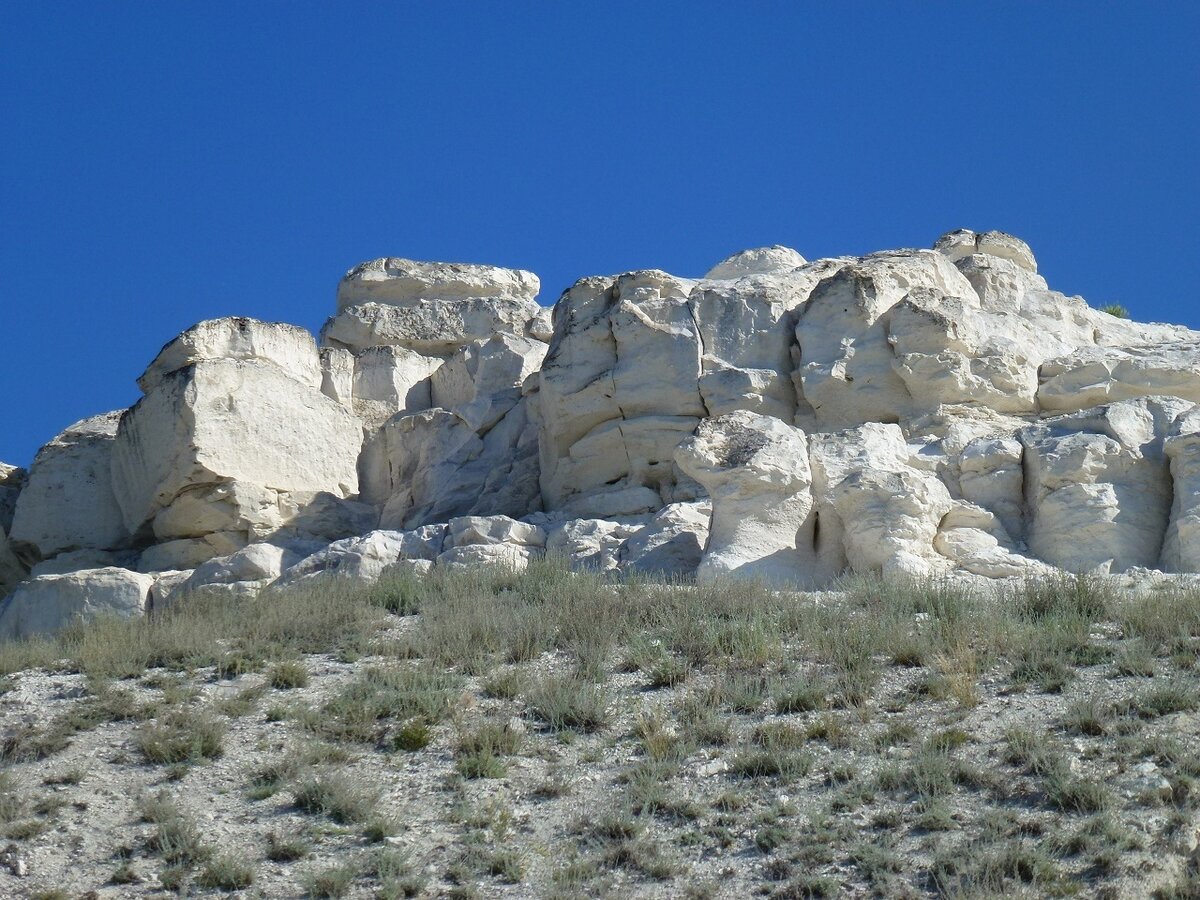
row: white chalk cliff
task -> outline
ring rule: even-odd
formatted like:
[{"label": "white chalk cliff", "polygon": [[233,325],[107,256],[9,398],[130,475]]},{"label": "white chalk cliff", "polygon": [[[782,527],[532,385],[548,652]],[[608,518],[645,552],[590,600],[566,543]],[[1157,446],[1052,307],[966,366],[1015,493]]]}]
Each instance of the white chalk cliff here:
[{"label": "white chalk cliff", "polygon": [[1200,573],[1200,331],[1122,320],[1048,288],[1026,243],[1005,233],[960,231],[944,234],[931,248],[811,261],[780,246],[742,251],[695,279],[653,270],[581,279],[551,309],[538,305],[539,278],[527,271],[390,258],[363,263],[346,274],[319,341],[297,326],[236,318],[202,322],[168,344],[137,381],[144,395],[134,407],[76,422],[42,449],[28,472],[0,464],[0,638],[52,633],[74,620],[102,614],[139,615],[204,592],[252,597],[265,586],[483,563],[521,566],[549,551],[577,566],[705,579],[755,577],[786,587],[822,588],[847,571],[893,576],[1024,577],[1054,571]]}]

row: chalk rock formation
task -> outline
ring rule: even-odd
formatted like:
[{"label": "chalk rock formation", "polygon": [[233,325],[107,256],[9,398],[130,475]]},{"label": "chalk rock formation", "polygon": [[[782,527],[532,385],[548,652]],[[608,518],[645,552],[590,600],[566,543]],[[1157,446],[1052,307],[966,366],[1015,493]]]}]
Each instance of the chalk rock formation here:
[{"label": "chalk rock formation", "polygon": [[11,640],[55,634],[75,622],[85,623],[102,616],[125,618],[142,615],[146,609],[154,578],[119,568],[100,568],[58,575],[43,575],[32,578],[19,585],[0,609],[0,640]]},{"label": "chalk rock formation", "polygon": [[758,577],[789,587],[822,588],[848,570],[892,576],[1026,577],[1056,570],[1200,572],[1200,331],[1120,320],[1049,288],[1027,243],[1000,231],[943,234],[932,247],[808,261],[780,245],[739,252],[695,279],[649,270],[578,280],[551,310],[537,305],[538,278],[522,270],[388,258],[362,263],[344,276],[319,344],[297,327],[232,317],[198,324],[167,345],[138,380],[144,396],[131,410],[79,422],[43,448],[28,475],[0,466],[0,593],[17,588],[0,608],[0,626],[9,636],[50,631],[105,609],[131,615],[205,592],[254,597],[264,588],[483,564],[520,568],[547,553],[580,568],[698,578]]},{"label": "chalk rock formation", "polygon": [[33,562],[72,550],[120,548],[128,542],[133,530],[125,524],[114,493],[111,471],[111,462],[121,411],[85,419],[70,426],[39,451],[30,470],[28,480],[17,499],[12,524],[10,538],[20,554]]},{"label": "chalk rock formation", "polygon": [[711,280],[726,280],[737,279],[750,275],[771,274],[787,272],[806,264],[806,259],[793,249],[780,245],[775,245],[768,247],[750,249],[738,252],[723,260],[706,273],[705,278]]},{"label": "chalk rock formation", "polygon": [[814,534],[812,480],[805,434],[782,421],[747,411],[741,411],[703,421],[694,435],[677,447],[676,458],[681,468],[704,487],[713,500],[713,514],[706,553],[698,568],[697,577],[708,582],[733,573],[778,584],[808,584],[817,568]]},{"label": "chalk rock formation", "polygon": [[0,462],[0,596],[4,596],[29,573],[27,568],[17,557],[10,545],[8,536],[11,529],[17,499],[26,482],[27,474],[24,469]]},{"label": "chalk rock formation", "polygon": [[358,493],[357,462],[361,445],[361,423],[343,407],[321,393],[320,357],[310,336],[301,341],[296,328],[242,319],[203,322],[167,346],[140,382],[149,389],[143,398],[122,416],[112,451],[113,488],[129,534],[151,529],[154,539],[171,549],[143,557],[142,568],[189,568],[217,555],[225,555],[286,525],[322,493],[345,499]]},{"label": "chalk rock formation", "polygon": [[1164,445],[1177,420],[1194,405],[1184,400],[1158,397],[1123,401],[1063,416],[1049,418],[1020,432],[1026,459],[1026,502],[1032,513],[1027,540],[1034,555],[1065,570],[1116,573],[1132,567],[1156,568],[1159,564],[1173,503],[1173,489]]}]

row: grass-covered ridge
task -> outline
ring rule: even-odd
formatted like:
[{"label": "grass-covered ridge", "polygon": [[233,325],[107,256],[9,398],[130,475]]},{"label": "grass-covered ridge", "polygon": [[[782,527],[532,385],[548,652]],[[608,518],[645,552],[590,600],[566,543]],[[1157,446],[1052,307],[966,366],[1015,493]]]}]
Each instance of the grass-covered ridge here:
[{"label": "grass-covered ridge", "polygon": [[[314,896],[527,895],[791,896],[1055,894],[1195,896],[1200,882],[1187,861],[1199,821],[1200,592],[1170,585],[1132,597],[1088,578],[1067,577],[983,592],[950,582],[891,584],[852,578],[831,594],[788,594],[745,583],[699,586],[609,581],[547,560],[522,573],[436,571],[425,579],[397,575],[365,588],[328,583],[239,601],[187,600],[146,620],[101,622],[48,641],[0,646],[1,687],[16,694],[50,678],[81,684],[81,696],[34,718],[0,715],[7,780],[0,787],[0,828],[15,842],[51,841],[63,813],[46,796],[71,796],[106,778],[136,784],[142,808],[172,809],[159,817],[197,849],[166,852],[149,822],[144,840],[110,865],[139,890],[221,891],[274,885]],[[220,839],[192,840],[185,800],[193,789],[218,791],[259,825]],[[83,768],[98,753],[107,760],[101,773]],[[231,855],[235,839],[258,850]]]}]

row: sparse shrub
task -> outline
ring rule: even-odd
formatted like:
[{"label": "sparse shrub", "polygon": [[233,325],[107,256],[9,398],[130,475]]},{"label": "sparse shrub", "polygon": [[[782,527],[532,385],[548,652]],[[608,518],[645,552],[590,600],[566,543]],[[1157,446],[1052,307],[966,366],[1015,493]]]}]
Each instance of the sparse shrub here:
[{"label": "sparse shrub", "polygon": [[268,833],[266,858],[275,862],[291,862],[307,857],[312,850],[309,841],[300,834],[286,835],[279,835],[273,831]]},{"label": "sparse shrub", "polygon": [[379,793],[352,776],[338,773],[325,773],[305,779],[296,788],[292,799],[296,807],[308,813],[322,814],[341,824],[360,824],[366,822],[374,812],[379,802]]},{"label": "sparse shrub", "polygon": [[271,687],[280,690],[285,690],[308,687],[309,682],[309,672],[303,663],[298,661],[286,661],[274,665],[268,674],[267,680]]},{"label": "sparse shrub", "polygon": [[524,691],[527,679],[518,669],[508,669],[493,675],[484,681],[482,688],[484,696],[502,700],[514,700]]},{"label": "sparse shrub", "polygon": [[396,732],[392,741],[392,745],[395,750],[406,752],[417,752],[425,748],[432,742],[433,736],[432,730],[422,719],[413,719],[403,724]]},{"label": "sparse shrub", "polygon": [[1129,310],[1121,304],[1113,303],[1099,307],[1100,311],[1116,318],[1123,319],[1129,319],[1130,315]]},{"label": "sparse shrub", "polygon": [[314,872],[308,873],[303,877],[302,882],[307,896],[316,900],[334,900],[345,896],[362,870],[362,864],[355,859],[344,863]]},{"label": "sparse shrub", "polygon": [[150,853],[162,857],[167,863],[177,865],[191,865],[205,860],[211,854],[194,823],[167,793],[160,793],[151,798],[144,798],[141,804],[141,813],[144,820],[157,826],[155,834],[150,838],[147,848]]},{"label": "sparse shrub", "polygon": [[223,741],[226,728],[221,722],[202,712],[187,710],[172,710],[154,722],[142,727],[136,734],[137,746],[148,762],[160,764],[184,763],[217,758],[223,754]]},{"label": "sparse shrub", "polygon": [[429,723],[437,723],[449,712],[454,700],[459,696],[462,680],[459,676],[432,668],[390,667],[371,667],[315,711],[303,718],[303,724],[316,733],[331,739],[370,742],[378,741],[386,730],[387,720],[407,720],[419,718]]},{"label": "sparse shrub", "polygon": [[573,729],[585,732],[595,732],[606,726],[609,720],[608,695],[604,689],[572,675],[560,676],[546,676],[538,680],[529,690],[526,697],[530,709],[553,730]]},{"label": "sparse shrub", "polygon": [[773,686],[771,693],[777,713],[781,715],[801,713],[824,709],[828,704],[828,697],[831,686],[822,680],[802,676],[798,676],[788,680],[780,682]]},{"label": "sparse shrub", "polygon": [[483,723],[474,730],[461,736],[456,751],[458,772],[467,778],[501,778],[506,772],[507,768],[504,758],[517,752],[521,748],[522,734],[507,724]]},{"label": "sparse shrub", "polygon": [[233,854],[221,854],[210,859],[195,879],[197,885],[201,887],[226,891],[245,890],[253,884],[255,877],[255,870],[243,857]]}]

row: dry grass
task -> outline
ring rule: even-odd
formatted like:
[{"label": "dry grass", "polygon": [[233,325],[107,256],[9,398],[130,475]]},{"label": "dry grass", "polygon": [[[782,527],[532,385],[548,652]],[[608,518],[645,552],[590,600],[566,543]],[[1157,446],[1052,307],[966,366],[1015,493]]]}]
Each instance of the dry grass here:
[{"label": "dry grass", "polygon": [[[298,865],[296,881],[310,895],[496,892],[507,882],[550,896],[629,894],[651,886],[674,896],[717,896],[730,890],[779,896],[1115,895],[1129,873],[1163,858],[1200,807],[1200,761],[1179,725],[1198,708],[1196,660],[1200,652],[1200,592],[1171,587],[1129,599],[1088,578],[1059,577],[987,594],[944,582],[886,584],[850,578],[819,601],[744,583],[703,587],[610,581],[548,560],[521,576],[500,572],[436,572],[423,580],[401,575],[364,590],[330,586],[266,595],[254,604],[198,600],[142,622],[107,622],[45,642],[0,646],[0,672],[34,666],[89,675],[91,692],[62,717],[7,733],[0,749],[9,765],[46,764],[92,728],[126,722],[146,762],[175,765],[220,757],[230,730],[259,722],[264,694],[278,699],[266,717],[308,744],[244,774],[236,790],[250,802],[301,811],[312,831],[271,833],[259,851],[267,862]],[[167,866],[159,879],[221,890],[259,889],[264,869],[211,850],[179,807],[160,797],[145,806],[155,827],[147,853]],[[388,780],[417,765],[442,772],[438,798],[455,830],[445,852],[418,860],[387,853],[386,841],[404,829],[383,797]],[[29,829],[25,840],[40,841],[36,797],[6,781],[0,788],[0,824]],[[555,833],[549,852],[513,824],[516,804],[534,821],[573,810],[572,825]],[[252,671],[250,686],[215,703],[201,698],[196,678],[218,679]],[[321,691],[314,653],[343,662],[367,657],[336,687]],[[1168,786],[1150,799],[1121,779],[1150,762]],[[112,682],[154,672],[139,690]],[[1165,896],[1188,896],[1185,870]],[[347,852],[331,866],[320,850],[328,844]],[[596,806],[583,822],[576,807],[585,799]],[[732,887],[721,882],[725,866],[738,873]]]}]

